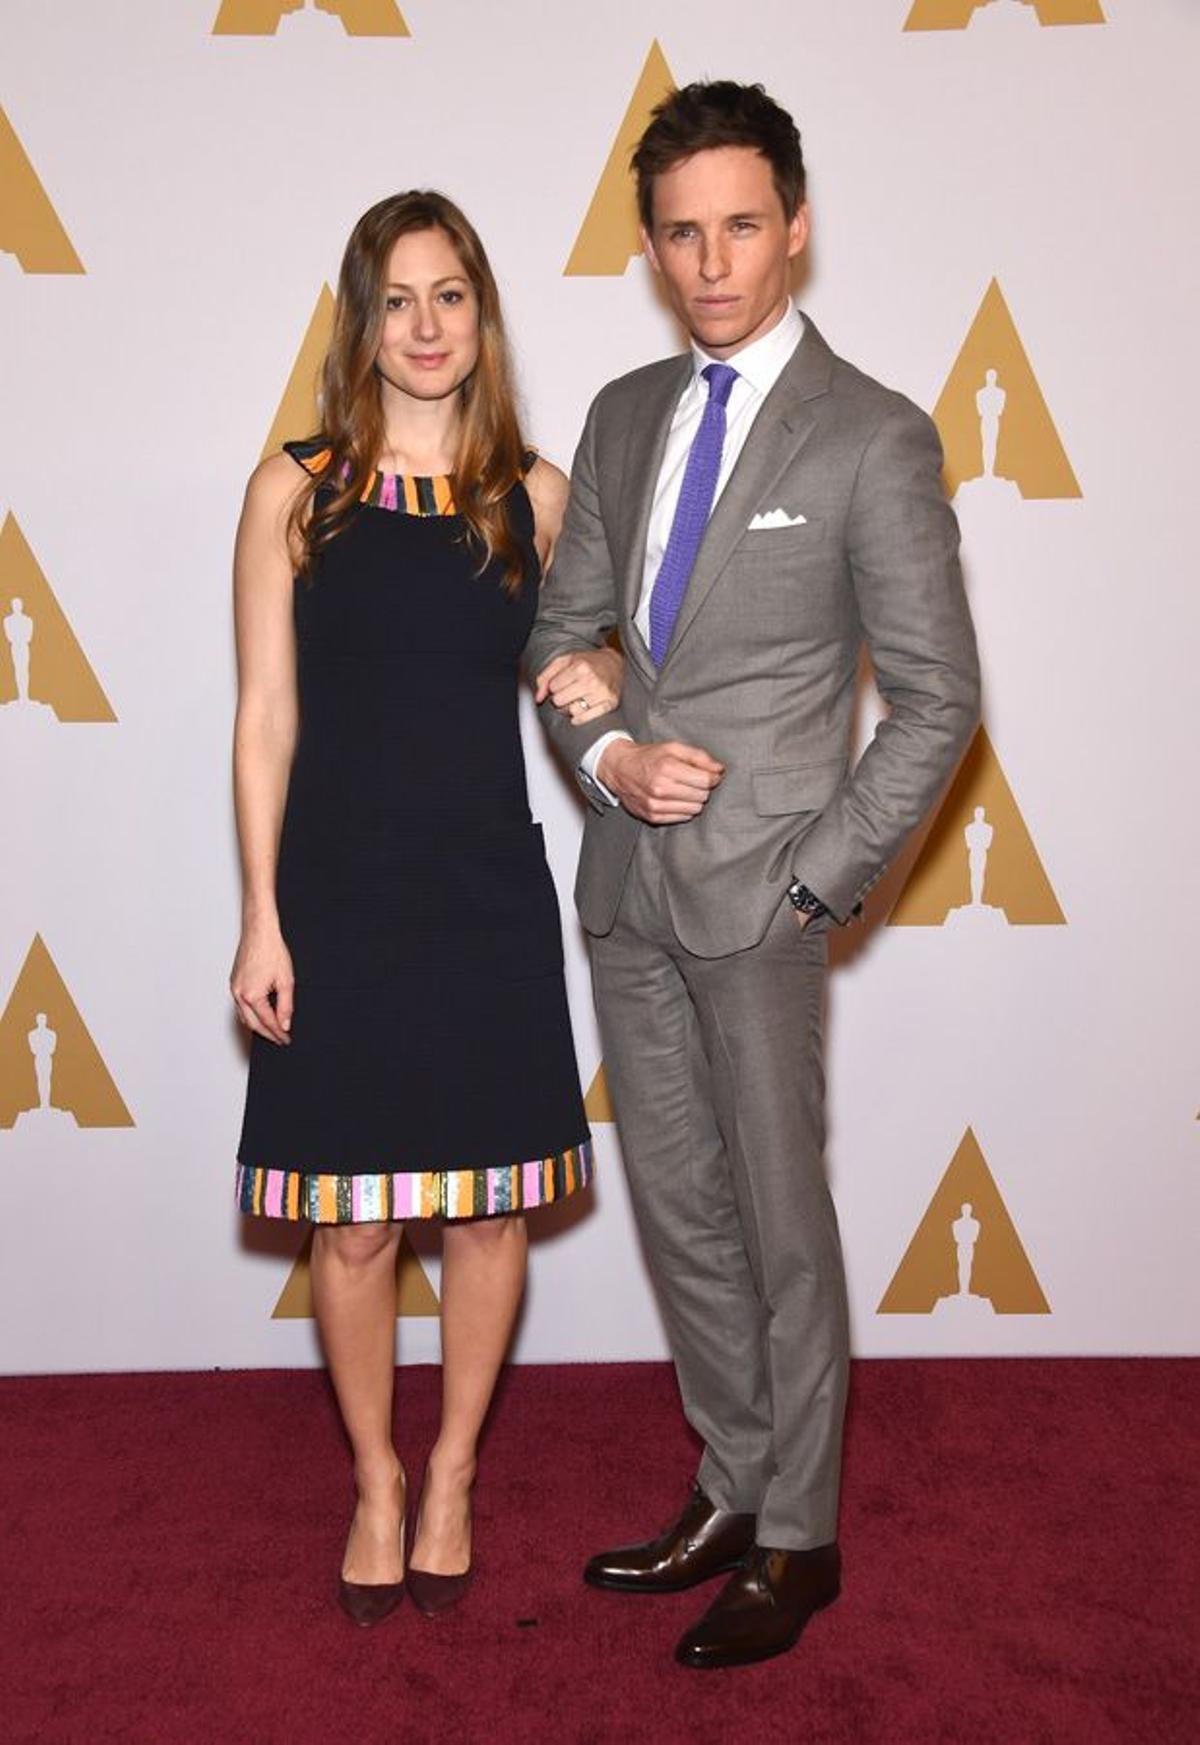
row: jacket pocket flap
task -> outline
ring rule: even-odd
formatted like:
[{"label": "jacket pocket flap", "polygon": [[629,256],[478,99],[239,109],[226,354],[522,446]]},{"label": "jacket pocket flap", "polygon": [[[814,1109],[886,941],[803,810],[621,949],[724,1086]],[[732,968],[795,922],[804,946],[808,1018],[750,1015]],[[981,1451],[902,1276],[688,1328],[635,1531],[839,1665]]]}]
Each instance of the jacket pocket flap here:
[{"label": "jacket pocket flap", "polygon": [[752,777],[755,808],[760,815],[773,815],[818,810],[825,805],[837,790],[844,779],[845,765],[840,759],[811,764],[782,766],[753,770]]}]

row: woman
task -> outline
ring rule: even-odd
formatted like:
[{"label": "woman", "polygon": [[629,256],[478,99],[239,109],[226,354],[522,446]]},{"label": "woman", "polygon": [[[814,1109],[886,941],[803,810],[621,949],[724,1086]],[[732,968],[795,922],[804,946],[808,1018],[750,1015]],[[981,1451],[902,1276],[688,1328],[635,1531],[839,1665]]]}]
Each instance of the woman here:
[{"label": "woman", "polygon": [[[323,433],[261,463],[249,484],[234,557],[239,686],[234,782],[244,885],[244,924],[230,984],[240,1018],[254,1034],[237,1178],[243,1212],[315,1222],[311,1274],[317,1320],[353,1456],[357,1499],[342,1567],[340,1604],[357,1624],[376,1624],[400,1602],[405,1575],[406,1480],[392,1437],[396,1256],[405,1218],[444,1219],[442,1293],[443,1409],[416,1519],[408,1591],[427,1614],[459,1600],[471,1571],[471,1496],[478,1438],[522,1294],[526,1261],[525,1210],[586,1186],[592,1166],[564,995],[558,910],[538,827],[530,821],[518,728],[518,665],[563,513],[566,479],[525,449],[517,417],[496,285],[477,234],[443,195],[412,192],[381,201],[355,225],[342,265],[333,335],[323,374]],[[579,666],[574,696],[556,701],[596,714],[614,703],[619,659]]]}]

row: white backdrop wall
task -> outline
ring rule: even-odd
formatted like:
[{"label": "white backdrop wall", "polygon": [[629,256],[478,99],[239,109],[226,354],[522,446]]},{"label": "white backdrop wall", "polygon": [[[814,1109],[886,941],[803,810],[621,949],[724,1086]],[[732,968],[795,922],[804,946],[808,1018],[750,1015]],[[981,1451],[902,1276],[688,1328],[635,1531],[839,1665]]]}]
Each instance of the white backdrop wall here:
[{"label": "white backdrop wall", "polygon": [[[435,184],[460,200],[487,240],[506,300],[532,439],[567,464],[590,397],[606,379],[678,346],[639,259],[621,276],[563,272],[653,41],[675,77],[761,79],[799,118],[810,168],[814,239],[801,301],[837,350],[933,410],[963,478],[982,467],[974,397],[990,357],[1008,394],[994,479],[958,490],[967,575],[986,670],[986,735],[929,850],[889,875],[855,941],[839,940],[829,1013],[830,1165],[846,1247],[859,1353],[1194,1352],[1199,1318],[1195,974],[1197,827],[1194,781],[1196,317],[1200,246],[1190,224],[1198,126],[1192,88],[1200,21],[1191,0],[1102,1],[1060,0],[887,0],[595,5],[402,0],[408,35],[352,34],[334,9],[284,17],[273,34],[214,33],[219,0],[73,0],[0,7],[4,184],[0,192],[0,518],[0,755],[3,777],[0,919],[0,1368],[22,1371],[314,1363],[312,1321],[274,1316],[304,1232],[243,1228],[231,1205],[245,1062],[225,989],[239,912],[227,763],[234,694],[228,560],[243,485],[262,448],[317,300],[358,212],[396,188]],[[599,1122],[595,1196],[538,1224],[519,1360],[658,1357],[663,1337],[633,1236],[614,1128]],[[570,992],[584,1086],[600,1065],[585,957],[569,901],[581,814],[526,709],[529,780],[563,902]],[[982,900],[971,901],[963,827],[980,801],[995,831]],[[402,1361],[436,1355],[436,1319],[401,1319]],[[28,163],[68,242],[36,228]],[[36,1012],[59,1041],[38,1093]],[[17,680],[22,619],[34,621],[28,703]],[[396,6],[343,7],[376,30]],[[1045,480],[1066,458],[1078,495]],[[971,1296],[959,1290],[957,1243],[965,1243]],[[980,1229],[952,1231],[966,1198]]]}]

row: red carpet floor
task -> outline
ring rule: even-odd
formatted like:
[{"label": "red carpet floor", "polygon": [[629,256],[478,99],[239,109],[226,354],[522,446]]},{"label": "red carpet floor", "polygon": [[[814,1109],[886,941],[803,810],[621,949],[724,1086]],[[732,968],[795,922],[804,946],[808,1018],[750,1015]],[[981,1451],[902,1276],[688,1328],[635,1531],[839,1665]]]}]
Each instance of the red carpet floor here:
[{"label": "red carpet floor", "polygon": [[[325,1379],[314,1372],[0,1380],[0,1740],[19,1742],[464,1742],[850,1742],[854,1745],[1200,1740],[1199,1370],[1187,1361],[868,1361],[855,1366],[846,1461],[843,1600],[815,1621],[793,1654],[761,1666],[708,1675],[675,1668],[669,1651],[708,1591],[651,1601],[584,1589],[577,1573],[588,1552],[673,1516],[696,1458],[667,1369],[656,1365],[514,1370],[506,1379],[487,1442],[477,1504],[478,1580],[461,1612],[431,1623],[407,1606],[375,1633],[356,1633],[331,1602],[349,1504],[345,1455]],[[415,1479],[436,1422],[437,1372],[418,1368],[400,1373],[399,1442]]]}]

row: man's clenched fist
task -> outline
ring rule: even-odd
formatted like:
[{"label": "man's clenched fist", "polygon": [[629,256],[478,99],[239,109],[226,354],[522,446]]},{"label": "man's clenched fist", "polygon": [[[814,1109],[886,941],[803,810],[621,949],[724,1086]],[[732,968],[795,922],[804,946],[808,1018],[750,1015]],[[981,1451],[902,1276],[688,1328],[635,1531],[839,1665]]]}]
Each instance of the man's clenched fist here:
[{"label": "man's clenched fist", "polygon": [[641,745],[625,739],[613,741],[603,752],[595,775],[633,815],[652,825],[682,823],[697,816],[724,776],[724,766],[702,749],[676,742]]}]

